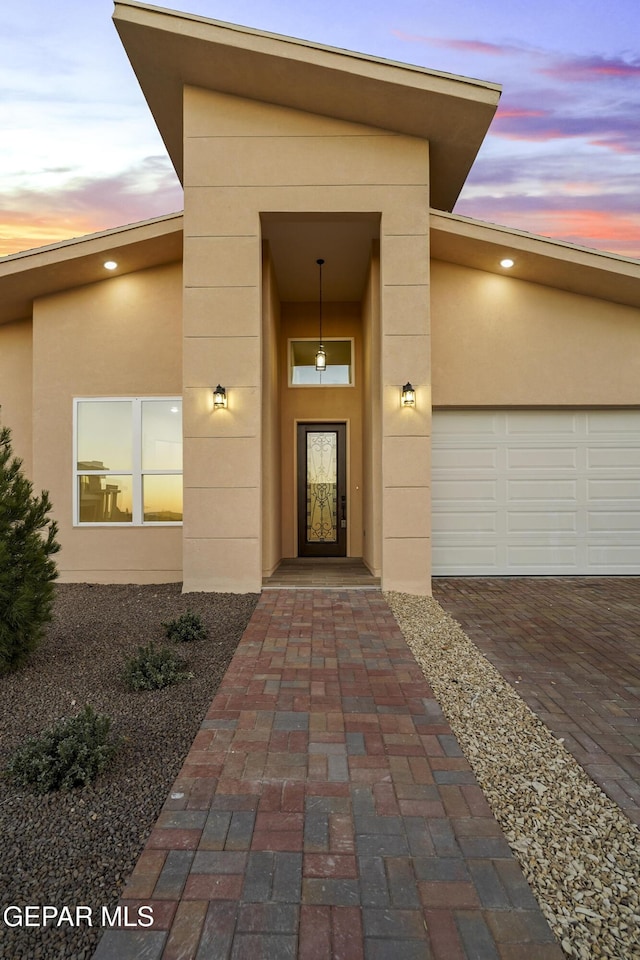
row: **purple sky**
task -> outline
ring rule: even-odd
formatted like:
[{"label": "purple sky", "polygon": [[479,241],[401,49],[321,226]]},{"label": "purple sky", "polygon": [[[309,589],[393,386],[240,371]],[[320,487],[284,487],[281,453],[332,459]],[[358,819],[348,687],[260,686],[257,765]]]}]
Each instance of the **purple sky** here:
[{"label": "purple sky", "polygon": [[[325,0],[324,4],[285,0],[173,0],[172,8],[502,84],[500,108],[456,207],[458,213],[632,257],[640,257],[640,7],[637,0],[403,0],[383,3],[379,0]],[[182,209],[182,192],[111,20],[111,0],[23,0],[18,4],[4,4],[0,12],[0,180],[0,255]]]}]

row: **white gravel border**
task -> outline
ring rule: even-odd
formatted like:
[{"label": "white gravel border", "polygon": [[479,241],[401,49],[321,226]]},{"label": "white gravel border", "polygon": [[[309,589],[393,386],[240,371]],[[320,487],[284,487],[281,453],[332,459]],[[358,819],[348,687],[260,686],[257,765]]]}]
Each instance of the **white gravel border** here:
[{"label": "white gravel border", "polygon": [[390,592],[384,594],[416,659],[421,666],[548,921],[567,956],[581,960],[599,959],[626,960],[640,959],[640,830],[625,816],[620,808],[590,779],[581,766],[474,645],[461,628],[432,598]]}]

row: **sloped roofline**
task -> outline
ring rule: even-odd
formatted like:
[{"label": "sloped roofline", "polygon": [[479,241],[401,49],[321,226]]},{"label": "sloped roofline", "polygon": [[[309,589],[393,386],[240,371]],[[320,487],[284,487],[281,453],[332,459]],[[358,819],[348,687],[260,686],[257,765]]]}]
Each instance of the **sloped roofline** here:
[{"label": "sloped roofline", "polygon": [[[474,219],[431,210],[431,258],[498,274],[505,274],[499,260],[509,255],[516,265],[507,273],[511,277],[587,296],[640,308],[640,261]],[[182,261],[183,215],[178,213],[79,237],[0,258],[0,323],[24,319],[31,315],[33,301],[40,297],[155,266]],[[108,257],[119,262],[117,273],[106,274],[103,264]]]},{"label": "sloped roofline", "polygon": [[[457,215],[432,210],[430,217],[431,237],[430,246],[432,259],[442,260],[490,272],[507,274],[511,277],[591,297],[633,306],[640,307],[640,260],[597,250],[557,239],[543,237],[520,230]],[[500,265],[500,260],[508,257],[514,260],[514,266],[506,272]]]},{"label": "sloped roofline", "polygon": [[175,168],[182,181],[183,131],[183,87],[190,85],[427,139],[430,144],[431,202],[437,209],[452,210],[497,108],[501,87],[495,84],[462,77],[162,8],[130,0],[115,0],[114,22]]},{"label": "sloped roofline", "polygon": [[[183,216],[179,213],[151,219],[25,251],[0,258],[0,323],[31,317],[33,301],[41,297],[154,266],[182,260]],[[108,274],[103,263],[110,258],[118,263],[117,271]]]}]

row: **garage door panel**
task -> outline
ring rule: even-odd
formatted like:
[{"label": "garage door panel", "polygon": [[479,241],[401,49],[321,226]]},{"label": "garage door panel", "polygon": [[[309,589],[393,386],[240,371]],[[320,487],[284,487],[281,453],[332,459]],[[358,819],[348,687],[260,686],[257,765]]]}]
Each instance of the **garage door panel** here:
[{"label": "garage door panel", "polygon": [[534,535],[538,533],[551,533],[558,531],[576,533],[578,528],[576,513],[572,511],[550,511],[544,507],[537,511],[507,513],[507,532],[517,534],[526,533]]},{"label": "garage door panel", "polygon": [[609,411],[450,411],[433,414],[433,567],[435,575],[566,574],[640,574],[640,410]]},{"label": "garage door panel", "polygon": [[497,453],[495,449],[479,448],[468,448],[463,450],[453,447],[441,449],[439,460],[438,469],[443,471],[450,470],[495,470],[497,466]]},{"label": "garage door panel", "polygon": [[465,504],[476,501],[486,501],[490,503],[496,503],[497,485],[495,481],[485,480],[463,479],[465,480],[435,480],[432,485],[432,497],[437,497],[438,501],[445,505],[449,503],[464,502]]},{"label": "garage door panel", "polygon": [[587,465],[594,470],[601,468],[610,473],[616,470],[640,469],[640,445],[636,446],[622,447],[605,446],[587,447]]},{"label": "garage door panel", "polygon": [[638,544],[594,544],[589,547],[589,563],[595,567],[615,567],[619,573],[638,574],[640,559]]},{"label": "garage door panel", "polygon": [[594,534],[603,533],[627,534],[631,536],[640,533],[640,510],[634,511],[629,510],[607,511],[591,510],[588,517],[588,530]]},{"label": "garage door panel", "polygon": [[591,437],[602,434],[609,438],[619,435],[631,435],[638,439],[638,411],[623,411],[613,410],[609,411],[599,410],[585,412],[586,430]]},{"label": "garage door panel", "polygon": [[495,567],[497,563],[497,547],[490,545],[461,546],[452,545],[444,550],[434,546],[432,559],[434,567],[442,571],[442,574],[453,574],[463,566],[468,573],[481,573],[489,567]]},{"label": "garage door panel", "polygon": [[588,493],[590,501],[623,501],[640,503],[640,478],[624,478],[618,479],[610,478],[598,479],[588,480]]},{"label": "garage door panel", "polygon": [[507,556],[510,567],[522,571],[528,569],[533,572],[542,569],[553,568],[557,570],[558,568],[573,569],[577,561],[577,547],[570,544],[565,545],[549,544],[528,544],[526,545],[515,545],[508,547]]},{"label": "garage door panel", "polygon": [[572,412],[560,413],[554,412],[554,421],[550,432],[549,424],[541,421],[539,411],[514,411],[505,414],[506,424],[506,435],[510,437],[525,436],[541,436],[546,438],[550,436],[561,436],[566,438],[576,434],[578,430],[576,414]]},{"label": "garage door panel", "polygon": [[542,471],[564,469],[575,470],[577,463],[577,452],[575,448],[557,446],[557,447],[536,447],[523,447],[507,448],[507,464],[510,469],[532,471]]},{"label": "garage door panel", "polygon": [[471,511],[465,512],[458,511],[454,512],[438,511],[433,514],[432,521],[432,532],[449,531],[453,533],[459,532],[465,535],[470,528],[479,534],[488,533],[497,534],[497,516],[488,512],[475,512]]},{"label": "garage door panel", "polygon": [[534,500],[546,503],[561,501],[575,503],[577,491],[577,484],[575,480],[565,479],[532,479],[530,480],[508,480],[507,485],[507,501],[525,501]]}]

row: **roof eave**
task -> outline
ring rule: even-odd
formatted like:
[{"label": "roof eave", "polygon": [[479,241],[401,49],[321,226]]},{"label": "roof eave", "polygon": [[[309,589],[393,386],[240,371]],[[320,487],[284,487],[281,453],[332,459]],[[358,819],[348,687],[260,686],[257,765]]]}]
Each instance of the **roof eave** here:
[{"label": "roof eave", "polygon": [[418,137],[430,140],[432,204],[444,210],[452,209],[483,141],[498,104],[500,89],[499,85],[464,78],[194,16],[190,16],[128,0],[116,0],[114,22],[176,170],[182,181],[183,129],[183,88],[187,84]]},{"label": "roof eave", "polygon": [[[586,296],[640,308],[640,261],[551,238],[547,238],[522,231],[433,209],[430,218],[431,255],[433,259],[446,261],[527,281]],[[516,261],[514,267],[506,272],[500,265],[500,259],[510,257]]]},{"label": "roof eave", "polygon": [[[3,287],[0,302],[0,324],[31,317],[34,301],[41,297],[156,266],[182,261],[183,214],[174,214],[129,225],[11,255],[0,259],[0,283]],[[118,261],[118,270],[113,273],[106,273],[104,266],[106,258]]]}]

